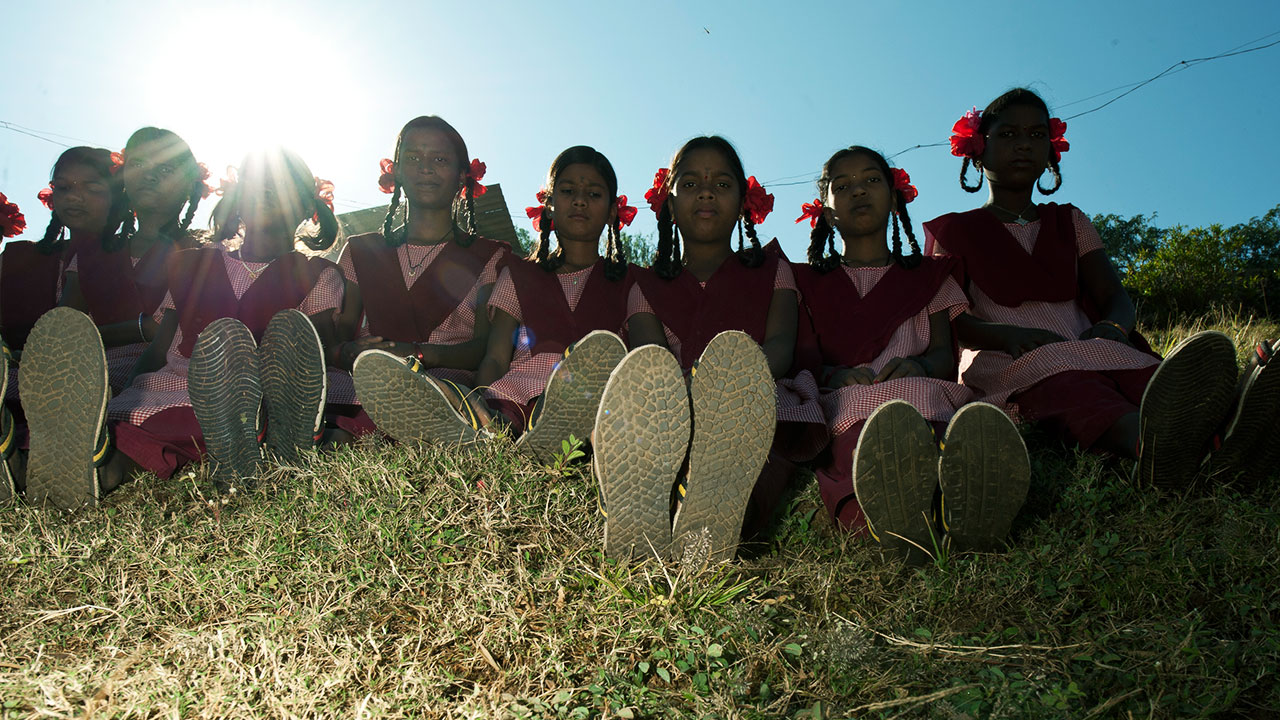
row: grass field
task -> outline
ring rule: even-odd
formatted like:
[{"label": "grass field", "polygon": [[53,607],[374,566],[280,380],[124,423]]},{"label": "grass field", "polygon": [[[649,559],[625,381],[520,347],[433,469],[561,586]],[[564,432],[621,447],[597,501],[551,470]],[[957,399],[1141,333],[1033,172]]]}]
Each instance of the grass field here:
[{"label": "grass field", "polygon": [[[1031,435],[1033,478],[1030,499],[1006,553],[941,558],[927,568],[908,570],[881,563],[873,547],[832,529],[812,481],[805,480],[780,521],[774,542],[748,558],[700,572],[651,562],[619,565],[601,556],[602,527],[590,475],[576,465],[563,473],[519,458],[505,440],[471,451],[362,445],[265,476],[254,491],[215,500],[199,470],[167,481],[136,481],[109,497],[101,508],[64,515],[19,504],[0,507],[0,716],[5,718],[494,717],[565,718],[661,717],[774,718],[1275,717],[1280,711],[1280,494],[1271,482],[1256,491],[1221,486],[1163,498],[1129,483],[1130,464],[1082,455]],[[1275,337],[1278,327],[1216,318],[1244,352],[1257,336]],[[1166,349],[1190,327],[1155,333],[1155,346]]]}]

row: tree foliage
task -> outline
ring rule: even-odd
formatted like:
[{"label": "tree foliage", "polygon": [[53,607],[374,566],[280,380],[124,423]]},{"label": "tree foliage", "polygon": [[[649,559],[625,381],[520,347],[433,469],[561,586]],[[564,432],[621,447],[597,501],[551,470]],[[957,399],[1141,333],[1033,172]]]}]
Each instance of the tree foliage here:
[{"label": "tree foliage", "polygon": [[1229,227],[1218,224],[1191,228],[1180,226],[1161,228],[1155,225],[1155,215],[1124,218],[1111,214],[1095,216],[1093,222],[1144,322],[1160,322],[1176,316],[1202,314],[1215,307],[1224,307],[1263,317],[1275,317],[1280,311],[1277,292],[1280,287],[1280,205],[1261,216]]}]

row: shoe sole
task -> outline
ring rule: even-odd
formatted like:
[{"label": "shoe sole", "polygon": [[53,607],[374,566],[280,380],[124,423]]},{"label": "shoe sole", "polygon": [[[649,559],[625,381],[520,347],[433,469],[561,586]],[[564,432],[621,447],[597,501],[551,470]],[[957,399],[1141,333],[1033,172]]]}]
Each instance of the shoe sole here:
[{"label": "shoe sole", "polygon": [[774,382],[761,347],[744,332],[721,332],[706,346],[691,375],[690,388],[693,422],[686,492],[673,522],[673,550],[683,565],[732,560],[739,543],[745,510],[751,491],[766,461],[776,427],[776,399]]},{"label": "shoe sole", "polygon": [[867,419],[854,452],[853,463],[853,480],[855,495],[867,520],[869,531],[878,542],[886,559],[904,561],[911,565],[920,565],[928,561],[935,550],[932,515],[934,493],[938,483],[938,451],[935,438],[927,422],[915,407],[902,400],[892,400],[880,406]]},{"label": "shoe sole", "polygon": [[96,506],[100,498],[100,489],[93,458],[104,422],[109,394],[106,359],[99,332],[89,317],[71,308],[59,307],[51,310],[40,318],[29,335],[19,372],[19,383],[24,389],[24,407],[30,432],[30,445],[27,470],[27,497],[34,503],[49,503],[67,510],[85,505]]},{"label": "shoe sole", "polygon": [[250,331],[235,318],[221,318],[209,324],[199,335],[192,352],[188,373],[188,391],[208,452],[215,462],[214,485],[223,492],[236,481],[255,478],[262,458],[258,432],[258,421],[262,400],[262,390],[256,344]]},{"label": "shoe sole", "polygon": [[312,449],[323,417],[327,388],[327,373],[321,340],[309,318],[297,309],[287,309],[275,315],[266,329],[259,351],[263,400],[266,416],[265,450],[285,463],[296,463],[304,453]]},{"label": "shoe sole", "polygon": [[432,379],[409,368],[402,358],[380,350],[370,350],[361,354],[353,365],[353,378],[357,395],[364,409],[380,430],[400,442],[431,442],[465,444],[476,442],[479,436],[478,431],[462,418]]},{"label": "shoe sole", "polygon": [[951,547],[957,551],[991,552],[1003,547],[1015,517],[1025,502],[1029,487],[1030,465],[1025,444],[1017,429],[1005,413],[993,405],[976,402],[962,406],[949,424],[941,451],[938,475],[942,493],[942,514]]},{"label": "shoe sole", "polygon": [[[0,405],[0,443],[3,447],[0,451],[0,503],[9,501],[18,495],[12,472],[8,464],[8,458],[6,454],[10,455],[17,450],[10,446],[14,441],[15,432],[14,421],[7,408]],[[7,345],[0,338],[0,404],[7,393],[10,363],[10,352]]]},{"label": "shoe sole", "polygon": [[1157,368],[1144,391],[1141,402],[1140,419],[1141,451],[1136,473],[1140,484],[1168,491],[1180,491],[1190,486],[1203,464],[1209,439],[1219,428],[1228,411],[1236,384],[1235,348],[1230,339],[1217,331],[1203,331],[1185,340],[1175,347]]},{"label": "shoe sole", "polygon": [[692,427],[688,393],[680,366],[669,351],[656,345],[645,345],[625,355],[606,381],[595,420],[593,466],[607,515],[604,539],[606,556],[614,558],[667,556],[671,542],[670,494],[687,451]]},{"label": "shoe sole", "polygon": [[1221,447],[1211,458],[1217,473],[1228,479],[1243,477],[1246,484],[1255,485],[1266,471],[1269,452],[1280,440],[1277,436],[1277,423],[1280,419],[1280,363],[1270,363],[1253,369],[1245,381],[1235,413],[1227,428]]},{"label": "shoe sole", "polygon": [[562,452],[562,442],[572,436],[584,442],[589,439],[598,411],[603,390],[612,372],[626,353],[625,345],[614,333],[596,330],[588,334],[572,347],[565,358],[554,369],[543,392],[543,406],[536,422],[517,442],[517,447],[542,462],[551,462],[557,453]]}]

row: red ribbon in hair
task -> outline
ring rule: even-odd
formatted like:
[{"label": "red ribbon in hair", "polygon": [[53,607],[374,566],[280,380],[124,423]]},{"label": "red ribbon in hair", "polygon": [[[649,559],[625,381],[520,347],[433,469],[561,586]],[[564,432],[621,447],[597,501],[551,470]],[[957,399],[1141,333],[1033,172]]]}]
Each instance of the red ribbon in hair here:
[{"label": "red ribbon in hair", "polygon": [[627,204],[628,199],[626,195],[620,195],[617,199],[616,204],[619,227],[630,225],[634,219],[638,211],[636,207]]},{"label": "red ribbon in hair", "polygon": [[951,152],[954,156],[975,159],[981,156],[985,149],[985,139],[979,130],[981,119],[981,112],[975,106],[953,125],[952,134],[950,138]]},{"label": "red ribbon in hair", "polygon": [[54,207],[51,199],[53,191],[51,182],[48,187],[42,188],[37,195],[38,200],[50,211],[54,211]]},{"label": "red ribbon in hair", "polygon": [[197,162],[198,178],[201,184],[201,198],[206,199],[215,192],[214,188],[208,183],[211,174],[206,164],[202,162]]},{"label": "red ribbon in hair", "polygon": [[743,208],[744,216],[754,224],[761,224],[772,211],[774,204],[774,196],[766,192],[753,175],[747,179],[747,187],[743,202]]},{"label": "red ribbon in hair", "polygon": [[[334,201],[335,195],[333,182],[314,176],[315,194],[316,199],[327,206],[331,212],[334,210]],[[313,221],[319,222],[319,214],[317,212],[313,214]]]},{"label": "red ribbon in hair", "polygon": [[902,194],[904,202],[909,203],[913,201],[919,194],[917,188],[911,184],[910,176],[905,170],[898,168],[891,168],[891,172],[893,181],[893,188]]},{"label": "red ribbon in hair", "polygon": [[1049,119],[1050,141],[1055,163],[1060,161],[1062,153],[1069,151],[1070,147],[1069,142],[1064,137],[1067,126],[1066,122],[1058,118],[1054,117]]},{"label": "red ribbon in hair", "polygon": [[22,233],[26,227],[26,221],[18,206],[14,203],[8,201],[4,194],[0,192],[0,236],[8,238],[15,237]]},{"label": "red ribbon in hair", "polygon": [[669,173],[668,169],[664,167],[659,169],[655,174],[654,179],[653,186],[645,192],[644,198],[649,204],[656,217],[660,215],[661,211],[667,200],[669,193],[669,188],[666,186]]},{"label": "red ribbon in hair", "polygon": [[486,174],[487,168],[486,164],[477,159],[473,159],[470,164],[464,183],[462,194],[464,198],[469,194],[473,199],[482,196],[487,192],[487,188],[480,182]]},{"label": "red ribbon in hair", "polygon": [[381,173],[378,181],[378,185],[381,192],[388,194],[394,193],[395,179],[395,165],[394,161],[388,158],[384,158],[379,161]]},{"label": "red ribbon in hair", "polygon": [[823,212],[824,206],[820,198],[816,198],[812,203],[806,203],[802,204],[802,212],[800,217],[796,218],[795,223],[803,222],[806,218],[810,221],[811,228],[816,228],[816,225]]},{"label": "red ribbon in hair", "polygon": [[[541,232],[541,217],[550,194],[544,187],[536,193],[536,198],[540,205],[525,208],[527,216],[531,219],[535,232]],[[549,229],[554,229],[554,224],[552,220]]]},{"label": "red ribbon in hair", "polygon": [[118,152],[111,152],[109,156],[111,164],[109,169],[109,173],[114,176],[124,165],[124,161],[123,150]]}]

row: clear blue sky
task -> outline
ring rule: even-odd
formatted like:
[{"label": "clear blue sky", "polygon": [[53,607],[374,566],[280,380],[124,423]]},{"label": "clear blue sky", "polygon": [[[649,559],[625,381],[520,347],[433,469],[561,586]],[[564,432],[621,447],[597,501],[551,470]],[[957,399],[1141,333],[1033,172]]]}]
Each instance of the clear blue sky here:
[{"label": "clear blue sky", "polygon": [[[486,182],[500,182],[519,224],[553,157],[566,146],[589,143],[610,157],[634,205],[680,143],[695,134],[722,133],[736,144],[746,165],[777,197],[776,211],[760,229],[801,257],[808,227],[791,223],[815,191],[810,181],[833,151],[856,142],[894,153],[914,145],[945,140],[956,117],[1016,84],[1035,87],[1064,118],[1118,94],[1065,105],[1149,77],[1180,60],[1210,56],[1280,31],[1280,2],[982,2],[696,3],[336,2],[313,0],[307,3],[21,3],[5,9],[7,34],[0,51],[7,78],[0,121],[117,150],[137,126],[156,125],[178,131],[215,172],[257,146],[280,142],[302,153],[316,174],[336,182],[339,212],[386,202],[376,187],[378,159],[390,155],[399,126],[417,114],[440,114],[456,126],[489,169]],[[1063,188],[1054,199],[1075,203],[1088,213],[1157,214],[1159,224],[1238,223],[1279,203],[1280,46],[1175,72],[1098,112],[1069,122]],[[0,190],[19,202],[29,220],[28,239],[40,236],[49,216],[34,198],[62,147],[0,128]],[[910,208],[916,222],[982,202],[957,187],[959,160],[941,147],[910,151],[894,161],[908,170],[922,195]],[[652,232],[652,215],[644,210],[633,229]]]}]

